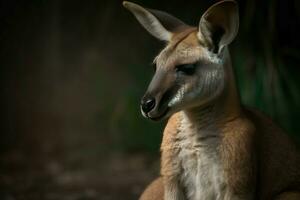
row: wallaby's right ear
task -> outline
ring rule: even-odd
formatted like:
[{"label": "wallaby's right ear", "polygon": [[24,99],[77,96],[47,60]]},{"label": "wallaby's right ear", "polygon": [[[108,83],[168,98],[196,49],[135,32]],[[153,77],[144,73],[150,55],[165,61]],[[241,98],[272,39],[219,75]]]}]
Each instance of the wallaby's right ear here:
[{"label": "wallaby's right ear", "polygon": [[152,35],[160,40],[166,41],[170,41],[172,37],[172,33],[178,29],[184,27],[189,27],[185,23],[171,15],[165,12],[149,9],[144,8],[134,3],[130,2],[124,1],[122,5],[134,14],[134,15],[143,27]]},{"label": "wallaby's right ear", "polygon": [[213,48],[211,49],[216,53],[221,51],[223,47],[231,43],[237,34],[239,25],[239,21],[238,6],[236,2],[232,0],[223,0],[213,5],[202,15],[199,26],[199,35],[201,35],[210,43]]}]

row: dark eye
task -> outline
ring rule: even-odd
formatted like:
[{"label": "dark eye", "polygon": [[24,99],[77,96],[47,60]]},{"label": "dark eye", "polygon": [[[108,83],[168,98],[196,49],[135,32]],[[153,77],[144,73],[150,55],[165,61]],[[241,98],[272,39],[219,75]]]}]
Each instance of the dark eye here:
[{"label": "dark eye", "polygon": [[184,65],[180,65],[176,66],[176,72],[180,72],[185,74],[186,75],[193,75],[195,73],[196,65],[197,64],[182,64]]}]

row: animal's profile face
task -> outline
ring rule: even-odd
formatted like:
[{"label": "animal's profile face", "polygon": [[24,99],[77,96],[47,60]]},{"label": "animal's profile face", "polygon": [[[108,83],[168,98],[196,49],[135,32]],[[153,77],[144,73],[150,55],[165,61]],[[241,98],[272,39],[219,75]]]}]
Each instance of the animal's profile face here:
[{"label": "animal's profile face", "polygon": [[142,99],[141,105],[141,109],[144,116],[153,120],[159,120],[167,117],[176,112],[181,110],[203,105],[213,100],[221,94],[226,83],[226,78],[224,65],[224,61],[228,55],[224,48],[233,40],[237,33],[238,27],[238,10],[235,1],[222,1],[209,8],[202,16],[198,28],[189,26],[172,16],[164,12],[147,9],[132,3],[124,2],[124,6],[132,12],[143,26],[147,30],[154,36],[159,39],[167,42],[166,46],[158,55],[154,61],[156,71],[147,91]]}]

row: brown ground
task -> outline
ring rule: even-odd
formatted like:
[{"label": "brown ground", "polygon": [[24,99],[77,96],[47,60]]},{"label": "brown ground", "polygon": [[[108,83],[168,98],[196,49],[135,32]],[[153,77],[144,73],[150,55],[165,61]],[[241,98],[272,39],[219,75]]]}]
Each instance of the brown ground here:
[{"label": "brown ground", "polygon": [[50,158],[46,159],[38,158],[28,158],[20,152],[16,151],[1,156],[0,167],[0,199],[5,200],[62,200],[92,200],[96,199],[107,200],[130,200],[137,199],[139,195],[142,191],[146,184],[158,174],[158,168],[159,164],[158,159],[150,156],[139,154],[117,154],[107,155],[107,157],[99,159],[93,163],[83,163],[71,164],[65,161],[54,160]]}]

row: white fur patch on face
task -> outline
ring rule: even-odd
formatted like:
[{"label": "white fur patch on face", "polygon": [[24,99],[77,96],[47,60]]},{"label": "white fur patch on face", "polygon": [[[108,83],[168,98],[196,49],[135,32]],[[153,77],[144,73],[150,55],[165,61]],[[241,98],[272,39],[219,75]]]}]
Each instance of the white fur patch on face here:
[{"label": "white fur patch on face", "polygon": [[198,66],[202,67],[194,76],[194,81],[187,83],[183,83],[177,92],[169,102],[168,105],[169,107],[198,105],[202,103],[207,102],[219,95],[224,87],[224,81],[223,83],[224,75],[223,68],[219,68],[218,66]]},{"label": "white fur patch on face", "polygon": [[177,104],[183,100],[185,92],[186,92],[186,88],[184,84],[177,92],[175,95],[168,104],[169,107],[171,107]]}]

